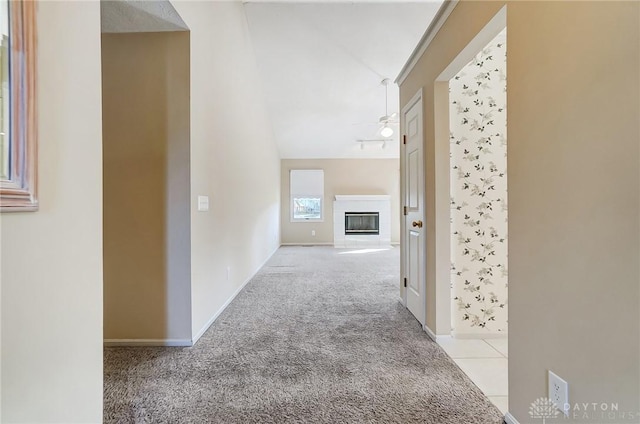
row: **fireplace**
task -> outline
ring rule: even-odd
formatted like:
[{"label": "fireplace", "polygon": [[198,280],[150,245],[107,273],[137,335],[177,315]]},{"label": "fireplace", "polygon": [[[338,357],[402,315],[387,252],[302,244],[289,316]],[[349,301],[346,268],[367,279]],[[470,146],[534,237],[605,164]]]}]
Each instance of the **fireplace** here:
[{"label": "fireplace", "polygon": [[339,248],[389,247],[391,243],[391,210],[390,195],[335,195],[335,200],[333,204],[334,247]]},{"label": "fireplace", "polygon": [[379,235],[379,212],[345,212],[345,235]]}]

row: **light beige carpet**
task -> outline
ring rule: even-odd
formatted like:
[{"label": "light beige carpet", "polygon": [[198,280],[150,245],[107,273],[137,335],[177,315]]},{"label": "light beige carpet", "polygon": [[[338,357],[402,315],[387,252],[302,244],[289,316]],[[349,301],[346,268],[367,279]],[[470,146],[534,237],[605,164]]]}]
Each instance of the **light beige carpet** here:
[{"label": "light beige carpet", "polygon": [[280,249],[223,313],[193,348],[105,348],[104,422],[112,423],[503,423],[500,413],[447,356],[422,330],[419,324],[398,301],[399,249],[366,253],[353,253],[328,247],[285,247]]}]

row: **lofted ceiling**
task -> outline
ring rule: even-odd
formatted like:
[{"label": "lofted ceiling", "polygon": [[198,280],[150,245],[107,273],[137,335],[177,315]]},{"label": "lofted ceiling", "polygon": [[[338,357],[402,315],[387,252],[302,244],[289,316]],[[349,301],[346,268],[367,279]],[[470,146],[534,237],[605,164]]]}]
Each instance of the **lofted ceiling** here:
[{"label": "lofted ceiling", "polygon": [[[382,142],[365,142],[363,150],[356,139],[380,139],[378,118],[385,114],[385,90],[381,83],[384,78],[394,80],[434,17],[443,1],[413,2],[378,2],[356,3],[334,2],[316,3],[298,2],[276,3],[257,1],[244,4],[250,33],[268,109],[281,158],[391,158],[399,156],[398,127],[394,126],[395,133],[382,149]],[[392,82],[388,85],[389,113],[398,112],[398,87]]]},{"label": "lofted ceiling", "polygon": [[[394,158],[399,156],[399,133],[397,124],[392,126],[395,132],[386,142],[369,142],[359,143],[355,140],[383,139],[379,132],[378,119],[385,114],[385,88],[380,82],[387,77],[391,80],[388,86],[388,113],[399,112],[398,88],[393,82],[442,4],[442,0],[407,2],[396,0],[369,0],[365,2],[346,2],[342,0],[326,0],[320,3],[306,0],[290,0],[283,2],[268,0],[250,0],[243,5],[275,137],[282,158]],[[102,32],[180,31],[189,30],[169,1],[101,0]]]},{"label": "lofted ceiling", "polygon": [[100,0],[101,12],[101,33],[153,32],[176,31],[184,31],[189,29],[176,11],[173,6],[168,0],[148,1],[118,0]]}]

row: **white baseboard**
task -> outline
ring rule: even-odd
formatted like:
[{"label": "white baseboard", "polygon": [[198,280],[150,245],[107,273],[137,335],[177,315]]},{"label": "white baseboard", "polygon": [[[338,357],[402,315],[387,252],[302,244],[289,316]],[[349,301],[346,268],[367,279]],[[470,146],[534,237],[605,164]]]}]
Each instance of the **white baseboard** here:
[{"label": "white baseboard", "polygon": [[313,243],[281,243],[281,246],[332,246],[335,244],[332,242],[317,242]]},{"label": "white baseboard", "polygon": [[423,329],[431,339],[435,342],[437,341],[437,337],[435,333],[425,324],[424,326],[423,324]]},{"label": "white baseboard", "polygon": [[508,338],[508,333],[503,332],[497,333],[459,333],[453,332],[451,337],[458,339],[504,339]]},{"label": "white baseboard", "polygon": [[437,336],[436,337],[436,341],[439,342],[452,339],[452,336],[450,335],[439,335]]},{"label": "white baseboard", "polygon": [[450,339],[453,337],[450,335],[436,335],[430,328],[425,325],[424,324],[423,329],[431,339],[435,342],[439,342]]},{"label": "white baseboard", "polygon": [[127,346],[134,347],[154,346],[157,347],[188,347],[192,346],[192,341],[189,339],[103,339],[103,345],[107,347]]},{"label": "white baseboard", "polygon": [[[332,242],[316,242],[312,243],[280,243],[281,246],[332,246],[336,245]],[[351,247],[347,247],[341,246],[339,248],[368,248],[383,247],[387,247],[385,246],[367,246]],[[391,242],[390,245],[393,246],[398,246],[401,244],[398,242]]]},{"label": "white baseboard", "polygon": [[519,423],[515,418],[515,417],[508,412],[507,412],[504,417],[504,419],[505,423],[510,424],[519,424]]},{"label": "white baseboard", "polygon": [[277,251],[279,248],[278,246],[257,269],[253,272],[251,276],[244,281],[240,286],[218,310],[192,339],[192,345],[195,345],[202,336],[209,328],[219,316],[228,306],[244,288],[255,276],[266,264]]}]

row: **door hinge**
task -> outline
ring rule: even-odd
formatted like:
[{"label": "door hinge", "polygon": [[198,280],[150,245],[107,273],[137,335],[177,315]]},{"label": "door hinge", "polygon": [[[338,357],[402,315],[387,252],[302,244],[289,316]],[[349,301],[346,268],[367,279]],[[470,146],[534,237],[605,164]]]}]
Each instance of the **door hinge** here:
[{"label": "door hinge", "polygon": [[403,213],[405,216],[408,215],[408,208],[409,207],[405,206],[403,208]]},{"label": "door hinge", "polygon": [[406,135],[403,135],[403,144],[406,145]]},{"label": "door hinge", "polygon": [[403,280],[404,286],[406,289],[407,285],[407,280],[406,276]]}]

